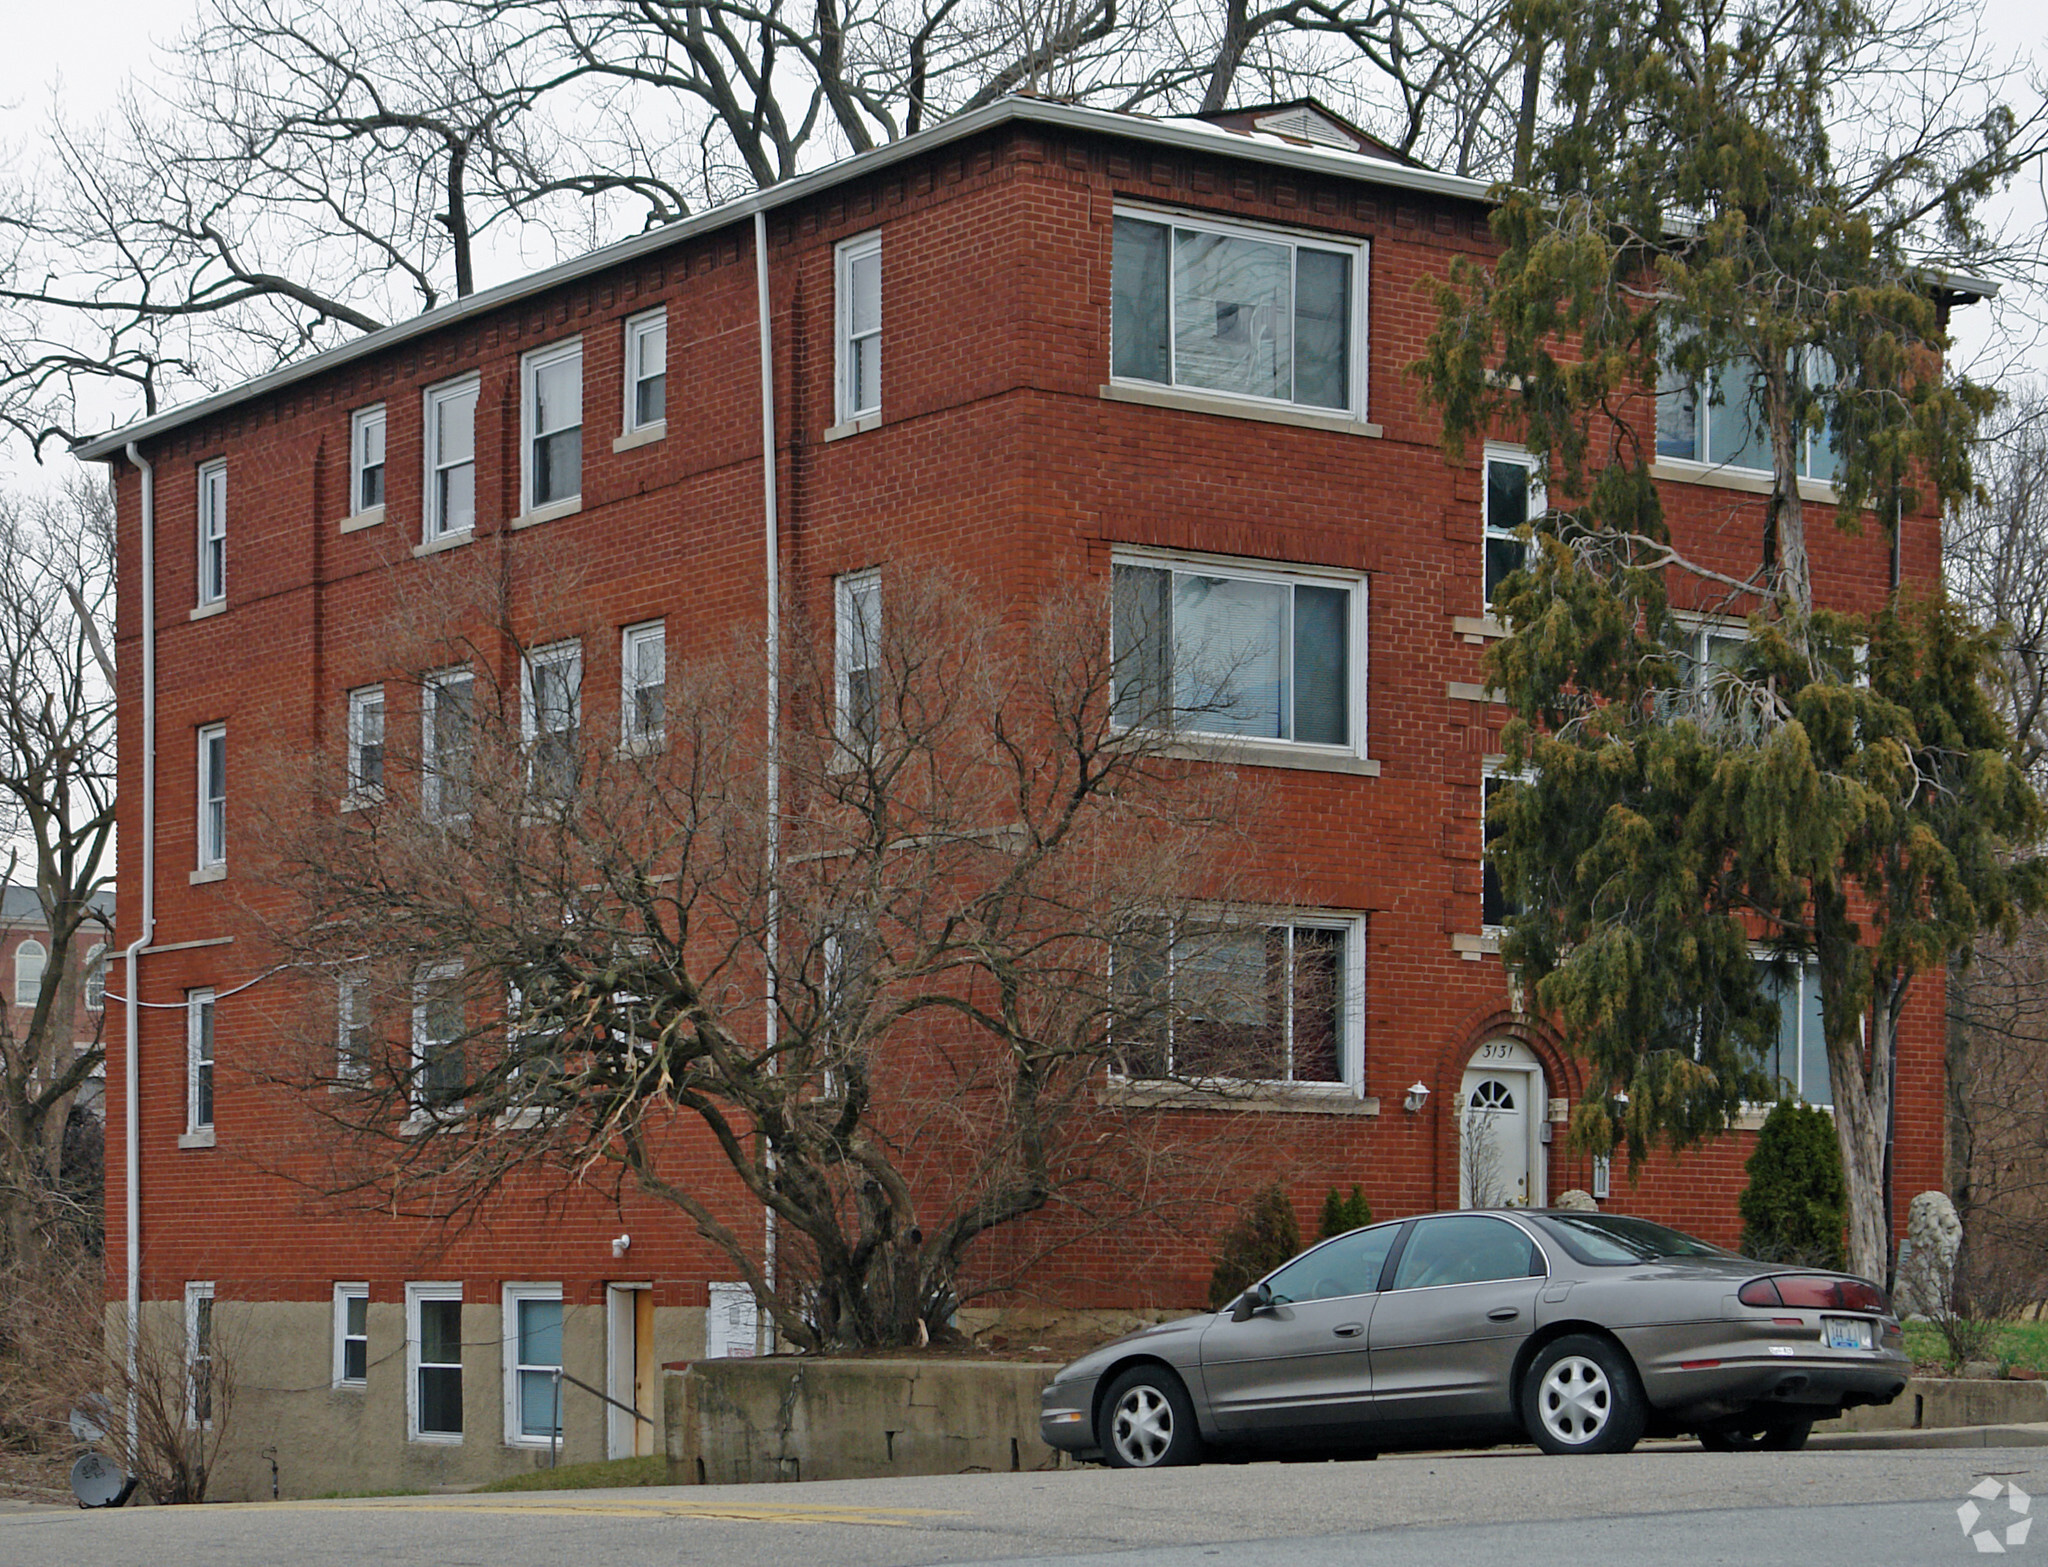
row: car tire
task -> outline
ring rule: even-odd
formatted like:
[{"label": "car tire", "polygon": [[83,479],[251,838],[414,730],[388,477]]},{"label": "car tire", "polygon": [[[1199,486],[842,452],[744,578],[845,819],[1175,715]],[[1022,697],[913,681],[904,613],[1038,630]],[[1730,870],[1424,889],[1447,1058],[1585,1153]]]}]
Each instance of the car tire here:
[{"label": "car tire", "polygon": [[1561,1455],[1626,1453],[1635,1447],[1647,1426],[1648,1406],[1631,1360],[1618,1346],[1602,1338],[1580,1334],[1561,1337],[1539,1350],[1524,1375],[1521,1390],[1522,1417],[1529,1436],[1546,1454]]},{"label": "car tire", "polygon": [[1805,1446],[1814,1423],[1813,1417],[1772,1413],[1763,1415],[1735,1417],[1702,1429],[1698,1435],[1702,1447],[1711,1452],[1737,1452],[1756,1451],[1785,1452],[1798,1451]]},{"label": "car tire", "polygon": [[1192,1401],[1182,1381],[1171,1371],[1158,1365],[1141,1365],[1125,1371],[1111,1383],[1101,1403],[1101,1427],[1097,1436],[1107,1464],[1117,1468],[1153,1468],[1193,1464],[1201,1458],[1201,1443]]}]

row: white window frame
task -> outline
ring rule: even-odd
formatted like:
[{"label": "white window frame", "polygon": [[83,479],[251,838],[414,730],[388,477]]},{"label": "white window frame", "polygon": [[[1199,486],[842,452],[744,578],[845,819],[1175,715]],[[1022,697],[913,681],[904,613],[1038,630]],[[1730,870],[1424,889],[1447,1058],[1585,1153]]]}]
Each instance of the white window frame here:
[{"label": "white window frame", "polygon": [[[881,569],[877,567],[842,574],[834,579],[835,646],[834,689],[834,724],[842,743],[851,744],[856,741],[852,691],[855,673],[871,673],[877,668],[884,631]],[[860,606],[872,601],[872,631]]]},{"label": "white window frame", "polygon": [[[1720,380],[1718,369],[1708,382],[1680,381],[1669,369],[1660,377],[1655,396],[1658,427],[1654,432],[1657,465],[1684,476],[1718,473],[1758,475],[1768,479],[1773,468],[1716,456],[1712,448],[1713,410],[1712,396]],[[1692,455],[1664,453],[1661,429],[1664,398],[1686,396],[1692,397]],[[1834,474],[1815,471],[1816,442],[1821,438],[1813,430],[1802,431],[1802,449],[1796,473],[1801,482],[1833,488]],[[1809,345],[1797,352],[1810,364],[1825,354],[1818,346]],[[1751,447],[1745,440],[1741,454],[1747,457]],[[1755,363],[1746,355],[1741,362]]]},{"label": "white window frame", "polygon": [[337,993],[335,1077],[337,1083],[365,1082],[371,1076],[371,1065],[367,1058],[368,1051],[358,1052],[351,1037],[354,1028],[373,1029],[373,1023],[365,1003],[368,993],[367,965],[355,964],[348,967],[337,977]]},{"label": "white window frame", "polygon": [[[631,750],[653,750],[665,745],[667,673],[665,619],[659,619],[623,627],[621,635],[621,746]],[[659,726],[642,727],[639,722],[638,693],[645,688],[636,681],[641,650],[649,645],[659,650],[660,678],[664,715]]]},{"label": "white window frame", "polygon": [[877,230],[841,241],[835,248],[835,423],[840,426],[879,419],[881,408],[879,356],[877,362],[875,402],[864,406],[860,404],[852,313],[852,276],[854,264],[871,256],[877,259],[876,310],[873,330],[859,335],[860,344],[872,344],[872,352],[880,356],[883,326],[881,266],[881,232]]},{"label": "white window frame", "polygon": [[197,868],[202,872],[223,869],[226,863],[226,723],[215,723],[199,727],[195,732],[197,775]]},{"label": "white window frame", "polygon": [[520,1373],[525,1370],[559,1369],[521,1362],[518,1304],[529,1301],[552,1302],[563,1307],[563,1352],[566,1359],[567,1315],[563,1289],[559,1283],[508,1283],[503,1286],[502,1322],[504,1439],[507,1446],[546,1449],[559,1444],[563,1417],[559,1381],[556,1385],[558,1432],[552,1442],[547,1435],[534,1435],[523,1431],[520,1409]]},{"label": "white window frame", "polygon": [[96,943],[88,950],[84,964],[83,1003],[89,1011],[104,1011],[109,947],[104,943]]},{"label": "white window frame", "polygon": [[1526,448],[1500,443],[1487,443],[1484,449],[1482,476],[1482,540],[1481,603],[1482,613],[1489,618],[1498,618],[1486,582],[1491,544],[1497,540],[1521,545],[1524,565],[1529,558],[1534,544],[1518,539],[1517,529],[1496,524],[1491,511],[1491,469],[1496,463],[1520,466],[1527,474],[1527,519],[1532,522],[1547,510],[1547,487],[1536,459]]},{"label": "white window frame", "polygon": [[[214,1130],[218,1096],[217,1059],[218,1033],[217,994],[213,987],[202,987],[186,991],[187,1050],[186,1079],[187,1134],[208,1137]],[[200,1119],[203,1082],[206,1118]]]},{"label": "white window frame", "polygon": [[[1169,391],[1177,397],[1213,399],[1220,403],[1289,411],[1296,414],[1363,423],[1369,420],[1368,352],[1371,242],[1367,239],[1251,222],[1225,221],[1168,208],[1117,203],[1112,211],[1112,234],[1115,219],[1129,219],[1169,228],[1167,291],[1168,380],[1163,382],[1116,374],[1113,343],[1108,376],[1113,385]],[[1351,258],[1349,342],[1346,360],[1347,405],[1335,407],[1200,386],[1174,379],[1174,229],[1345,254]]]},{"label": "white window frame", "polygon": [[226,459],[215,459],[199,465],[196,475],[197,489],[198,564],[196,604],[201,608],[225,602],[226,508]]},{"label": "white window frame", "polygon": [[[185,1427],[191,1430],[212,1430],[213,1368],[218,1358],[218,1324],[214,1308],[216,1289],[212,1281],[188,1281],[184,1288],[184,1311]],[[207,1408],[202,1419],[199,1399],[200,1381],[196,1368],[202,1359],[206,1362],[208,1389]],[[203,1351],[200,1342],[201,1301],[206,1302],[206,1330]]]},{"label": "white window frame", "polygon": [[429,820],[442,823],[466,822],[470,814],[467,806],[458,811],[445,810],[442,795],[442,761],[435,728],[438,707],[445,691],[458,684],[466,684],[470,694],[467,771],[463,787],[473,791],[477,717],[475,705],[477,680],[472,666],[459,665],[431,672],[422,681],[421,713],[422,735],[421,800],[423,813]]},{"label": "white window frame", "polygon": [[[526,753],[528,791],[540,793],[536,770],[541,739],[566,735],[572,754],[580,742],[582,723],[582,647],[579,639],[569,639],[529,651],[522,660],[521,675],[522,742]],[[538,678],[540,671],[566,667],[569,671],[570,707],[566,730],[550,730],[545,738],[542,733]]]},{"label": "white window frame", "polygon": [[[580,335],[527,352],[521,359],[520,448],[521,518],[535,520],[571,513],[581,506],[582,474],[580,447],[584,425],[583,347]],[[536,498],[535,465],[537,443],[542,437],[566,433],[572,429],[577,433],[579,448],[578,485],[576,491],[541,502]],[[537,379],[540,371],[571,360],[577,364],[578,416],[576,424],[545,432],[538,430]]]},{"label": "white window frame", "polygon": [[[353,411],[351,415],[350,450],[350,511],[352,520],[368,521],[371,517],[383,515],[388,487],[388,420],[386,404],[379,403]],[[365,494],[365,481],[371,466],[378,471],[379,494],[373,501]],[[373,428],[377,433],[380,449],[379,459],[374,465],[367,462],[367,442]]]},{"label": "white window frame", "polygon": [[[622,429],[626,435],[665,432],[666,417],[667,337],[666,306],[649,310],[628,318],[624,325],[624,401]],[[664,384],[663,411],[658,417],[642,420],[639,416],[639,389],[643,384],[659,377]],[[661,360],[657,367],[649,368],[648,347],[658,334],[661,344]]]},{"label": "white window frame", "polygon": [[[463,1302],[463,1285],[459,1282],[409,1282],[405,1284],[407,1385],[406,1396],[407,1441],[440,1445],[461,1445],[467,1432],[467,1367],[463,1360],[455,1362],[460,1375],[461,1398],[457,1401],[464,1414],[464,1430],[456,1432],[427,1432],[420,1428],[420,1373],[422,1369],[421,1305],[426,1302]],[[431,1366],[444,1366],[447,1362],[432,1362]]]},{"label": "white window frame", "polygon": [[[1194,1080],[1194,1087],[1226,1087],[1250,1084],[1291,1094],[1355,1098],[1364,1096],[1364,1069],[1367,917],[1363,914],[1316,910],[1267,909],[1230,912],[1226,924],[1264,931],[1287,928],[1291,952],[1293,931],[1300,929],[1335,930],[1344,933],[1343,1036],[1340,1042],[1340,1079],[1330,1082],[1281,1078],[1226,1078]],[[1172,1041],[1168,1039],[1168,1076],[1161,1078],[1135,1076],[1114,1068],[1112,1075],[1125,1084],[1176,1083],[1184,1081],[1171,1076]],[[1166,982],[1173,985],[1175,938],[1169,933],[1166,954]],[[1292,986],[1290,982],[1286,1048],[1292,1063]]]},{"label": "white window frame", "polygon": [[[1807,1095],[1804,1070],[1807,1051],[1806,1029],[1807,1025],[1806,995],[1809,985],[1818,989],[1818,961],[1809,957],[1778,960],[1768,950],[1758,949],[1753,952],[1754,960],[1761,964],[1782,962],[1795,970],[1795,990],[1794,1009],[1797,1020],[1795,1075],[1789,1078],[1777,1073],[1776,1081],[1789,1083],[1800,1102],[1835,1113],[1831,1078],[1832,1062],[1826,1062],[1826,1068],[1830,1075],[1828,1099],[1816,1102]],[[1822,1057],[1826,1061],[1825,1038],[1818,1042]],[[1775,1057],[1780,1047],[1774,1043],[1771,1054]],[[1769,1104],[1753,1107],[1759,1110],[1768,1110]]]},{"label": "white window frame", "polygon": [[[368,1320],[369,1284],[364,1281],[335,1283],[333,1291],[332,1387],[339,1390],[362,1390],[367,1388],[368,1354]],[[346,1349],[349,1342],[359,1336],[348,1333],[348,1304],[355,1300],[363,1301],[365,1310],[364,1332],[360,1337],[364,1347],[364,1376],[351,1378],[347,1373]]]},{"label": "white window frame", "polygon": [[[16,947],[13,959],[14,968],[13,1005],[23,1008],[31,1008],[38,1004],[48,965],[48,950],[35,936],[28,936]],[[32,963],[33,973],[28,972]]]},{"label": "white window frame", "polygon": [[[429,964],[420,970],[415,980],[411,1022],[410,1071],[406,1090],[410,1109],[409,1126],[415,1129],[462,1116],[463,1101],[436,1102],[428,1096],[429,1045],[446,1045],[450,1041],[433,1039],[427,1032],[433,989],[439,981],[461,978],[465,970],[460,960]],[[463,1026],[453,1042],[467,1052],[467,997],[461,999]]]},{"label": "white window frame", "polygon": [[[1489,785],[1507,782],[1529,784],[1535,781],[1534,770],[1512,768],[1503,763],[1488,761],[1482,767],[1480,825],[1482,870],[1481,925],[1484,935],[1496,939],[1506,932],[1506,924],[1488,922],[1485,918],[1485,879],[1491,870],[1485,858],[1489,839],[1487,831],[1487,797]],[[1503,891],[1503,904],[1507,901]]]},{"label": "white window frame", "polygon": [[[426,390],[423,395],[425,490],[422,503],[423,545],[473,533],[480,497],[477,482],[477,416],[480,404],[480,374],[471,372]],[[468,457],[455,462],[443,462],[439,447],[440,407],[467,396],[471,401],[471,451]],[[460,528],[449,527],[439,481],[442,473],[466,465],[472,469],[472,523]]]},{"label": "white window frame", "polygon": [[[348,692],[346,785],[343,808],[357,808],[381,802],[385,797],[384,773],[387,756],[388,710],[384,688],[380,683],[353,689]],[[370,728],[370,713],[373,708],[375,712],[376,743],[379,755],[378,778],[374,784],[364,781],[362,759]]]},{"label": "white window frame", "polygon": [[[1335,587],[1349,590],[1347,726],[1353,738],[1343,746],[1176,726],[1175,731],[1202,745],[1214,745],[1243,756],[1299,757],[1310,766],[1317,757],[1365,760],[1369,758],[1368,655],[1370,611],[1370,579],[1365,573],[1184,552],[1120,549],[1113,552],[1112,567],[1127,566],[1253,581],[1286,586]],[[1114,616],[1112,612],[1112,657],[1122,657],[1114,645]]]}]

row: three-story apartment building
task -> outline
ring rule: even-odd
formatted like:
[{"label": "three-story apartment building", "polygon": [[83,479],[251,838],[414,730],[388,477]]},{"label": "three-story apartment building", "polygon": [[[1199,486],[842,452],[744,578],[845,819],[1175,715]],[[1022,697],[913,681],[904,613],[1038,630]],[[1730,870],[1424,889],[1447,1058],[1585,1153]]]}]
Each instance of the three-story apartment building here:
[{"label": "three-story apartment building", "polygon": [[[407,321],[84,447],[114,468],[119,500],[123,928],[141,1001],[109,1048],[109,1102],[140,1102],[135,1141],[109,1136],[109,1292],[202,1338],[240,1312],[235,1444],[222,1495],[268,1483],[254,1453],[274,1447],[286,1491],[473,1480],[545,1460],[550,1438],[523,1416],[522,1378],[558,1366],[656,1418],[655,1366],[752,1344],[724,1262],[675,1212],[633,1197],[499,1208],[456,1235],[335,1205],[284,1174],[274,1096],[254,1070],[278,1037],[253,827],[284,798],[266,755],[346,745],[352,787],[380,782],[385,733],[433,734],[469,686],[390,667],[391,630],[483,552],[578,561],[533,634],[583,725],[632,737],[675,674],[766,616],[765,479],[785,588],[846,618],[884,612],[892,563],[933,562],[1015,593],[1055,580],[1162,606],[1162,668],[1212,636],[1238,636],[1246,658],[1286,661],[1215,739],[1218,764],[1258,770],[1267,928],[1319,981],[1285,986],[1304,1047],[1259,1097],[1277,1172],[1305,1204],[1357,1183],[1384,1217],[1468,1200],[1458,1141],[1473,1108],[1488,1116],[1509,1197],[1539,1204],[1570,1188],[1728,1242],[1751,1139],[1739,1131],[1629,1181],[1567,1151],[1560,1127],[1589,1084],[1545,1024],[1518,1011],[1494,947],[1501,900],[1482,859],[1489,780],[1505,715],[1484,682],[1491,588],[1513,564],[1533,495],[1527,455],[1503,443],[1450,463],[1411,369],[1434,318],[1424,280],[1490,248],[1485,187],[1411,165],[1306,104],[1198,121],[1137,118],[1013,97],[897,143]],[[1674,527],[1707,560],[1746,553],[1763,484],[1704,403],[1667,423],[1658,472]],[[1895,580],[1937,576],[1937,518],[1815,539],[1817,592],[1832,604],[1874,609]],[[1902,1037],[1894,1178],[1904,1193],[1940,1184],[1943,1005],[1928,985]],[[1070,1305],[1169,1308],[1200,1301],[1211,1258],[1198,1244],[1136,1281],[1100,1241],[1059,1276]],[[1792,981],[1777,1068],[1808,1101],[1829,1099],[1814,988]],[[653,1426],[576,1395],[561,1417],[568,1458],[651,1450]],[[764,441],[763,378],[773,387],[771,451]]]}]

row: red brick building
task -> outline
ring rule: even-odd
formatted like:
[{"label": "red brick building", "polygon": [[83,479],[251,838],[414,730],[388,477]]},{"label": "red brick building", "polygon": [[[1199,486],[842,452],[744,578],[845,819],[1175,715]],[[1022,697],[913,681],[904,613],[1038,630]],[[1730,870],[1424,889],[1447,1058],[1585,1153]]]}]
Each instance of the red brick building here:
[{"label": "red brick building", "polygon": [[[60,984],[60,976],[51,966],[52,944],[47,921],[33,886],[0,886],[0,992],[9,1011],[8,1024],[15,1039],[24,1036],[42,994]],[[114,898],[105,892],[92,900],[97,920],[81,930],[71,963],[76,977],[69,1037],[80,1052],[91,1049],[101,1038],[110,959],[109,944],[114,916]],[[75,1105],[96,1114],[101,1110],[103,1083],[97,1075],[78,1090]]]},{"label": "red brick building", "polygon": [[[1276,1167],[1305,1205],[1357,1183],[1382,1217],[1461,1203],[1460,1112],[1477,1103],[1499,1136],[1498,1196],[1541,1203],[1569,1188],[1731,1242],[1747,1135],[1609,1181],[1552,1135],[1588,1085],[1549,1031],[1516,1010],[1485,923],[1493,899],[1481,863],[1485,782],[1506,714],[1483,685],[1488,585],[1529,502],[1524,459],[1507,446],[1450,465],[1411,371],[1434,317],[1422,280],[1490,247],[1483,186],[1405,164],[1310,111],[1240,112],[1224,124],[1142,119],[1013,98],[869,154],[454,304],[86,446],[119,485],[123,946],[139,938],[138,1160],[108,1139],[110,1295],[199,1324],[231,1300],[245,1319],[237,1448],[275,1447],[286,1491],[477,1478],[536,1461],[516,1400],[523,1374],[550,1362],[649,1409],[652,1363],[719,1351],[728,1269],[677,1214],[645,1202],[499,1214],[448,1246],[401,1222],[333,1211],[268,1173],[264,1098],[234,1074],[266,1048],[265,957],[246,917],[266,895],[237,876],[262,748],[346,743],[359,768],[381,767],[388,604],[429,600],[453,556],[545,538],[586,565],[555,631],[587,722],[632,732],[635,697],[765,613],[758,233],[764,232],[783,579],[860,616],[875,574],[914,557],[1000,580],[1122,582],[1276,667],[1215,753],[1270,772],[1260,837],[1287,959],[1327,966],[1325,1047],[1268,1098]],[[1729,458],[1718,422],[1682,399],[1663,423],[1665,502],[1690,555],[1716,563],[1750,555],[1763,476]],[[1940,1184],[1943,998],[1930,981],[1902,1033],[1895,1180],[1904,1193]],[[1816,532],[1816,593],[1833,605],[1875,609],[1895,578],[1935,579],[1940,527],[1932,515],[1906,517],[1898,541]],[[1110,1265],[1082,1304],[1163,1308],[1199,1302],[1211,1259],[1197,1250],[1138,1296]],[[570,1459],[634,1451],[634,1421],[572,1396],[562,1419]],[[1781,1070],[1811,1100],[1828,1098],[1810,1000],[1789,995]],[[227,1494],[259,1485],[251,1457],[229,1466]],[[390,723],[433,725],[393,692]],[[117,1104],[130,1087],[115,1047],[108,1088]]]}]

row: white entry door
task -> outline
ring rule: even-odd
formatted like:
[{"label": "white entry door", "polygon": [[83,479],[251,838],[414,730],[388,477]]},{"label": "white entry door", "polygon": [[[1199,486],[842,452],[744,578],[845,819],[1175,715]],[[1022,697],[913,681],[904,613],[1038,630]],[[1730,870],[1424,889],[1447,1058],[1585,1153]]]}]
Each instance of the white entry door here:
[{"label": "white entry door", "polygon": [[1487,1042],[1475,1052],[1464,1075],[1460,1102],[1459,1171],[1460,1206],[1478,1208],[1541,1205],[1545,1195],[1543,1148],[1539,1137],[1546,1105],[1544,1075],[1532,1052],[1518,1040],[1504,1039]]},{"label": "white entry door", "polygon": [[655,1372],[653,1334],[653,1298],[651,1286],[643,1284],[613,1284],[607,1288],[607,1395],[617,1402],[607,1405],[607,1456],[613,1459],[651,1455],[654,1450],[654,1424]]}]

